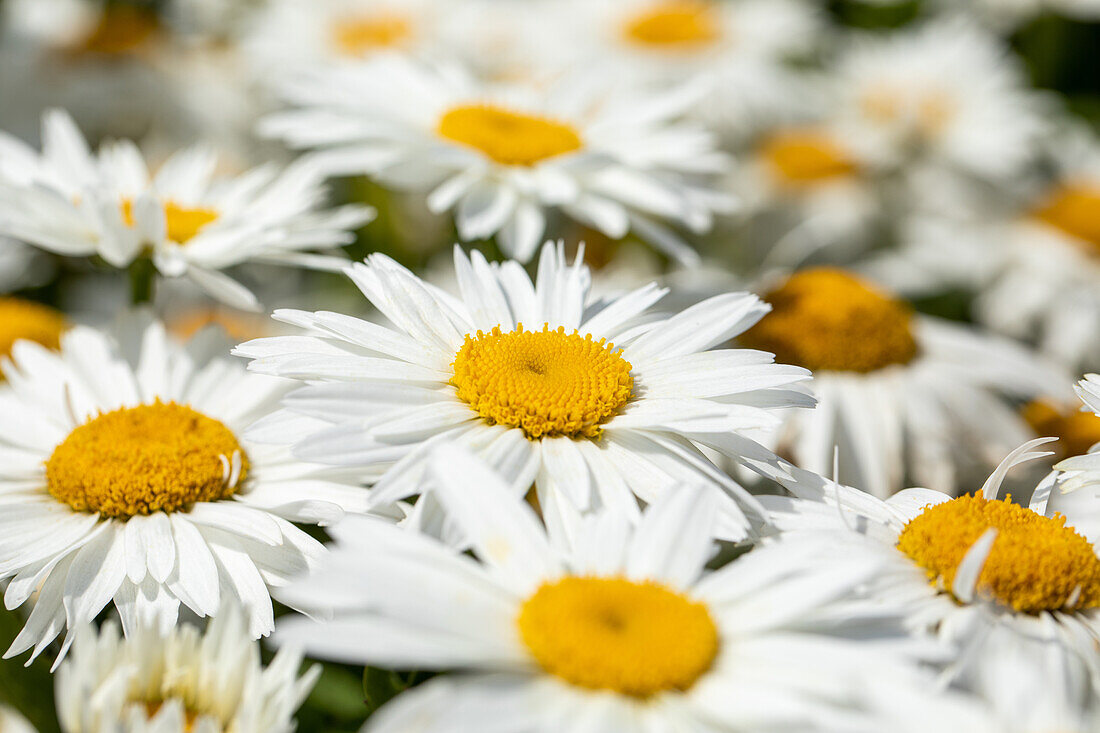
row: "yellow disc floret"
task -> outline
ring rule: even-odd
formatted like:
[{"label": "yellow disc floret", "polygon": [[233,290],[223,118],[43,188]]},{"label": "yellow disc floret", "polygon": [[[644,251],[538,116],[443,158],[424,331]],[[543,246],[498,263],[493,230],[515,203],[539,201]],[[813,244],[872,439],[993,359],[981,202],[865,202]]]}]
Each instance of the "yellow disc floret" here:
[{"label": "yellow disc floret", "polygon": [[547,118],[513,111],[493,105],[465,105],[452,108],[440,118],[436,132],[442,137],[479,150],[497,163],[516,166],[532,166],[546,159],[576,151],[582,147],[582,141],[577,131],[568,124]]},{"label": "yellow disc floret", "polygon": [[1051,192],[1034,213],[1035,218],[1100,251],[1100,185],[1085,183],[1064,185]]},{"label": "yellow disc floret", "polygon": [[568,577],[544,584],[523,604],[518,621],[521,638],[541,668],[578,687],[611,691],[642,699],[666,691],[687,691],[712,665],[719,649],[719,634],[707,607],[655,582],[636,582],[620,578]]},{"label": "yellow disc floret", "polygon": [[717,10],[712,3],[698,0],[672,0],[656,4],[629,19],[624,28],[626,39],[630,42],[643,46],[666,49],[692,48],[711,43],[719,39],[721,35],[720,21],[717,15]]},{"label": "yellow disc floret", "polygon": [[[187,207],[181,206],[169,200],[164,205],[167,239],[178,244],[184,244],[197,235],[202,229],[216,220],[219,215],[216,210],[200,207]],[[133,227],[135,223],[133,212],[133,202],[126,198],[121,204],[123,220],[127,226]]]},{"label": "yellow disc floret", "polygon": [[972,545],[991,527],[999,531],[978,579],[977,589],[1016,611],[1030,613],[1045,611],[1086,609],[1100,606],[1100,562],[1091,543],[1065,524],[1065,516],[1046,517],[1008,500],[988,500],[980,496],[968,495],[930,506],[907,524],[899,537],[898,548],[923,568],[934,585],[947,589],[951,588],[959,565]]},{"label": "yellow disc floret", "polygon": [[[103,413],[75,429],[55,449],[46,464],[47,488],[53,497],[78,511],[97,512],[105,516],[119,518],[185,509],[196,502],[217,501],[232,496],[249,471],[248,458],[233,432],[222,423],[182,404],[157,402]],[[233,466],[240,461],[239,472]]]},{"label": "yellow disc floret", "polygon": [[0,357],[10,355],[12,347],[17,340],[30,340],[52,349],[58,348],[61,335],[66,327],[66,321],[62,313],[44,305],[14,297],[0,297]]},{"label": "yellow disc floret", "polygon": [[802,186],[851,175],[856,171],[856,164],[835,141],[823,132],[811,129],[792,129],[776,133],[765,139],[760,148],[760,153],[781,183],[797,186]]},{"label": "yellow disc floret", "polygon": [[337,47],[342,53],[353,56],[358,56],[376,50],[394,47],[404,43],[412,37],[412,25],[406,17],[392,13],[383,12],[342,18],[332,27],[332,36]]},{"label": "yellow disc floret", "polygon": [[1042,400],[1036,400],[1027,404],[1023,410],[1023,416],[1038,436],[1058,438],[1058,442],[1051,444],[1060,457],[1083,455],[1095,444],[1100,442],[1100,417],[1091,412],[1083,412],[1075,408],[1061,409],[1052,403]]},{"label": "yellow disc floret", "polygon": [[774,353],[780,362],[796,364],[814,371],[871,372],[891,365],[908,363],[917,354],[917,345],[911,328],[912,312],[906,304],[881,293],[864,281],[841,270],[829,268],[814,268],[795,273],[781,286],[763,297],[774,309],[742,336],[741,341],[746,346]]},{"label": "yellow disc floret", "polygon": [[552,331],[545,324],[542,331],[525,331],[521,323],[515,331],[504,332],[497,326],[490,333],[477,332],[476,336],[467,335],[454,361],[454,376],[451,382],[457,389],[457,396],[489,422],[522,429],[528,438],[536,439],[548,436],[599,438],[601,425],[630,399],[633,386],[631,366],[614,347],[603,339],[596,341],[591,335],[567,334],[562,327]]}]

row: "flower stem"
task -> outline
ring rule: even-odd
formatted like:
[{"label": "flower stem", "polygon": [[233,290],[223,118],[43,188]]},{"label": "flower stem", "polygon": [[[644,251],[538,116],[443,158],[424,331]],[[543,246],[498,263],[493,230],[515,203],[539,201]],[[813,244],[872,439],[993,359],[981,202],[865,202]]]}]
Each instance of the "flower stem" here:
[{"label": "flower stem", "polygon": [[140,257],[132,262],[128,271],[130,285],[131,305],[138,305],[152,302],[154,296],[156,276],[156,269],[151,259],[147,257]]}]

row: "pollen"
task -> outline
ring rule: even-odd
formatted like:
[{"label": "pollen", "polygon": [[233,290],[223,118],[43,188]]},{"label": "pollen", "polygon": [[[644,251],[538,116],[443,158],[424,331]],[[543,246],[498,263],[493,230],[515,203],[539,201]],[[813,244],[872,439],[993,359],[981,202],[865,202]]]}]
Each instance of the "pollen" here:
[{"label": "pollen", "polygon": [[15,341],[28,340],[36,342],[50,349],[58,349],[60,338],[67,325],[63,314],[47,306],[19,298],[7,296],[0,298],[0,357],[9,356]]},{"label": "pollen", "polygon": [[413,36],[413,27],[407,18],[397,14],[382,12],[342,18],[333,26],[332,33],[333,39],[338,49],[346,55],[359,56],[377,50],[396,47],[408,41]]},{"label": "pollen", "polygon": [[1064,185],[1052,191],[1034,212],[1033,216],[1040,221],[1084,243],[1094,250],[1094,254],[1100,253],[1100,187],[1094,184],[1082,183]]},{"label": "pollen", "polygon": [[760,147],[761,156],[772,169],[781,182],[797,187],[848,176],[856,172],[856,164],[835,141],[821,131],[807,128],[781,131],[767,138]]},{"label": "pollen", "polygon": [[740,338],[744,346],[774,353],[778,361],[799,365],[814,371],[841,371],[867,373],[893,365],[909,363],[918,351],[912,328],[912,311],[907,305],[876,290],[868,283],[841,270],[829,268],[816,268],[800,271],[792,276],[782,285],[763,297],[774,309]]},{"label": "pollen", "polygon": [[633,386],[631,366],[614,346],[603,339],[596,341],[591,335],[567,334],[562,326],[553,331],[545,324],[542,331],[525,331],[521,323],[515,331],[504,332],[497,326],[490,333],[477,332],[476,336],[467,336],[454,361],[454,376],[451,382],[457,389],[457,396],[489,422],[522,429],[529,439],[558,436],[598,439],[602,432],[601,425],[613,416],[631,397]]},{"label": "pollen", "polygon": [[1095,444],[1100,442],[1100,417],[1091,412],[1084,412],[1073,408],[1064,410],[1045,400],[1036,400],[1027,404],[1021,414],[1038,436],[1058,437],[1058,442],[1053,444],[1060,457],[1083,455]]},{"label": "pollen", "polygon": [[1065,516],[1046,517],[1008,500],[988,500],[980,496],[968,495],[930,506],[906,525],[899,537],[897,547],[925,570],[932,584],[945,589],[951,588],[959,565],[972,545],[991,527],[999,531],[978,579],[977,589],[1018,612],[1035,614],[1043,611],[1088,609],[1100,606],[1100,562],[1091,543],[1065,524]]},{"label": "pollen", "polygon": [[542,669],[576,686],[596,690],[609,690],[625,695],[643,699],[665,691],[686,691],[711,668],[719,649],[719,633],[707,607],[655,582],[636,582],[620,578],[570,577],[543,584],[522,606],[518,621],[521,638]]},{"label": "pollen", "polygon": [[[219,216],[216,210],[200,207],[193,208],[181,206],[169,200],[164,205],[167,239],[178,244],[184,244],[196,236],[202,229],[216,220]],[[127,226],[133,227],[135,223],[133,212],[133,204],[131,200],[125,198],[121,204],[123,220]]]},{"label": "pollen", "polygon": [[693,48],[712,43],[722,36],[717,10],[712,3],[695,0],[672,0],[653,5],[628,20],[624,29],[627,40],[638,45],[656,48],[671,49]]},{"label": "pollen", "polygon": [[579,133],[568,124],[544,117],[517,112],[493,105],[466,105],[452,108],[443,115],[438,123],[437,132],[443,138],[477,149],[497,163],[515,166],[532,166],[545,160],[581,149],[583,144]]},{"label": "pollen", "polygon": [[54,450],[46,464],[47,488],[52,496],[77,511],[95,513],[108,517],[124,519],[131,516],[184,510],[197,502],[217,501],[231,497],[247,475],[249,468],[248,458],[233,432],[219,421],[176,402],[158,402],[102,413],[72,431]]}]

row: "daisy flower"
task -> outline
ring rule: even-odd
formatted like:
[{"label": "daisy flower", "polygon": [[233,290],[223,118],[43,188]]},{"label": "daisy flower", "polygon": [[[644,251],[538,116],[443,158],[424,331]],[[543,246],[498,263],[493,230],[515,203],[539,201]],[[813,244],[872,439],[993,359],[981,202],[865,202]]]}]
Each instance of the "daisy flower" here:
[{"label": "daisy flower", "polygon": [[14,138],[0,133],[0,232],[64,256],[100,256],[111,265],[122,268],[147,255],[161,276],[186,277],[216,299],[240,308],[258,309],[259,303],[248,289],[221,271],[249,261],[334,269],[344,266],[344,258],[313,254],[309,250],[330,250],[353,241],[351,230],[373,219],[373,210],[356,206],[319,211],[325,193],[319,178],[309,165],[298,164],[281,171],[266,165],[233,178],[215,176],[216,157],[209,149],[193,148],[176,153],[152,175],[136,146],[126,141],[106,144],[94,156],[69,115],[56,110],[43,116],[43,149],[40,154]]},{"label": "daisy flower", "polygon": [[749,152],[739,161],[729,179],[729,185],[742,203],[744,213],[750,216],[748,246],[758,241],[761,251],[754,254],[761,262],[752,264],[765,271],[771,268],[797,265],[828,249],[831,260],[842,250],[847,253],[861,250],[871,245],[869,236],[882,215],[881,191],[883,182],[873,175],[873,170],[857,157],[854,147],[824,121],[775,127],[759,136]]},{"label": "daisy flower", "polygon": [[[1090,688],[1088,671],[1077,655],[1069,655],[1056,644],[1022,635],[1012,627],[996,626],[989,629],[972,649],[966,670],[949,690],[933,684],[925,688],[871,682],[871,701],[889,722],[886,729],[900,733],[921,733],[930,729],[947,733],[1092,733],[1100,728],[1100,709]],[[1083,648],[1076,651],[1085,655],[1096,655],[1095,649]]]},{"label": "daisy flower", "polygon": [[[455,3],[438,0],[322,0],[305,5],[294,0],[274,0],[257,9],[241,42],[246,53],[255,63],[257,73],[270,80],[272,67],[292,73],[313,65],[346,63],[392,52],[404,52],[421,59],[454,55],[465,56],[474,52],[479,41],[489,41],[497,35],[491,32],[500,26],[498,17],[526,16],[526,9],[516,13],[501,4],[471,0]],[[476,50],[477,55],[488,55],[502,49],[493,43]]]},{"label": "daisy flower", "polygon": [[278,639],[300,644],[319,657],[389,668],[454,670],[401,696],[370,718],[368,731],[484,731],[639,730],[741,731],[862,729],[857,700],[864,675],[903,678],[908,669],[898,648],[834,637],[816,629],[814,618],[868,577],[875,565],[860,558],[839,559],[827,572],[803,572],[817,546],[798,542],[757,550],[713,573],[704,569],[715,548],[716,494],[701,488],[685,488],[652,504],[634,529],[619,512],[578,521],[567,539],[545,531],[531,508],[516,497],[503,478],[460,449],[447,445],[432,459],[431,480],[439,496],[470,541],[474,557],[460,555],[432,538],[352,519],[340,528],[330,562],[293,591],[299,598],[332,609],[332,620],[318,623],[299,618],[281,622]]},{"label": "daisy flower", "polygon": [[430,210],[436,213],[453,211],[458,234],[464,241],[497,237],[504,252],[522,262],[530,260],[545,235],[548,213],[557,212],[619,240],[631,232],[683,262],[698,258],[670,226],[682,226],[697,234],[710,230],[715,213],[728,212],[731,201],[713,188],[711,178],[725,169],[726,161],[706,131],[678,120],[698,92],[686,87],[662,94],[627,95],[604,74],[565,77],[552,85],[490,85],[473,80],[458,69],[426,67],[399,56],[382,56],[367,63],[308,73],[283,86],[283,95],[295,108],[264,119],[261,130],[298,148],[319,148],[314,161],[331,175],[367,174],[390,187],[424,193]]},{"label": "daisy flower", "polygon": [[59,671],[56,681],[57,708],[63,733],[221,733],[292,733],[296,728],[293,715],[309,693],[322,670],[317,665],[298,678],[303,656],[295,650],[282,649],[265,669],[261,662],[259,644],[249,638],[245,616],[230,606],[210,622],[204,634],[191,625],[176,626],[164,634],[157,627],[142,625],[122,639],[114,622],[107,622],[99,633],[91,626],[81,627],[72,654]]},{"label": "daisy flower", "polygon": [[600,68],[613,70],[619,77],[645,84],[677,84],[694,77],[705,84],[707,91],[695,108],[709,124],[734,137],[793,109],[801,100],[792,93],[796,76],[785,64],[786,60],[812,52],[820,36],[823,21],[815,7],[800,0],[735,0],[728,2],[709,0],[569,0],[545,5],[541,48],[548,64],[583,69]]},{"label": "daisy flower", "polygon": [[1044,365],[1016,344],[938,319],[917,316],[908,305],[854,275],[839,269],[813,268],[795,273],[764,296],[774,310],[738,339],[741,346],[775,353],[778,361],[802,366],[814,372],[813,392],[819,403],[814,411],[792,411],[774,437],[778,453],[791,456],[799,467],[825,474],[832,468],[834,448],[839,449],[840,480],[885,498],[911,480],[949,493],[955,489],[970,456],[987,465],[1032,434],[1010,400],[1068,391],[1068,378]]},{"label": "daisy flower", "polygon": [[951,642],[972,640],[1001,624],[1029,637],[1048,640],[1067,652],[1100,644],[1100,557],[1096,551],[1098,498],[1089,492],[1065,495],[1053,490],[1054,481],[1049,477],[1037,486],[1028,506],[997,497],[1008,470],[1021,463],[1051,454],[1032,450],[1054,438],[1039,438],[1023,444],[1005,458],[976,494],[952,495],[926,488],[908,488],[885,500],[801,470],[793,471],[794,479],[782,482],[796,497],[760,497],[783,538],[812,537],[832,545],[836,553],[850,552],[883,560],[876,577],[866,584],[869,601],[909,609],[908,623],[914,631],[932,632]]},{"label": "daisy flower", "polygon": [[1100,215],[1100,144],[1094,134],[1075,129],[1054,140],[1049,161],[1051,175],[1024,179],[1008,201],[949,216],[935,212],[915,216],[905,229],[901,247],[885,256],[875,271],[886,283],[918,296],[958,287],[977,291],[973,314],[981,323],[1005,335],[1035,344],[1040,351],[1077,372],[1100,365],[1100,345],[1092,336],[1100,327]]},{"label": "daisy flower", "polygon": [[[455,248],[458,298],[425,283],[393,261],[377,253],[346,272],[392,327],[331,312],[275,311],[275,318],[305,330],[301,335],[257,339],[238,346],[234,353],[251,359],[251,371],[301,380],[307,384],[287,396],[284,410],[257,425],[252,436],[295,440],[294,454],[306,460],[362,467],[364,477],[375,480],[371,500],[380,506],[421,492],[424,463],[432,447],[445,442],[463,444],[498,467],[522,496],[534,481],[542,508],[552,522],[560,511],[607,506],[637,518],[637,498],[650,502],[684,482],[710,481],[725,489],[723,535],[742,538],[758,515],[755,501],[704,457],[700,445],[764,470],[777,464],[774,455],[743,435],[744,430],[774,425],[773,407],[813,404],[789,387],[809,376],[802,368],[776,365],[770,353],[714,348],[755,323],[768,309],[754,296],[739,292],[712,297],[678,314],[662,317],[647,311],[667,292],[650,283],[616,299],[593,302],[589,295],[591,277],[579,254],[573,265],[566,263],[563,246],[545,245],[533,284],[517,262],[489,265],[482,255]],[[413,523],[435,521],[433,504],[419,501]]]},{"label": "daisy flower", "polygon": [[169,341],[160,323],[124,329],[118,340],[80,325],[61,335],[59,353],[29,341],[18,341],[3,366],[8,388],[0,393],[0,580],[6,583],[5,606],[13,610],[35,599],[26,625],[7,651],[8,658],[33,648],[33,658],[68,627],[63,656],[75,628],[92,621],[112,601],[128,632],[142,620],[158,619],[165,629],[174,623],[181,603],[200,616],[215,614],[224,598],[240,602],[248,611],[248,631],[254,638],[270,632],[274,624],[270,596],[294,574],[309,569],[324,547],[290,522],[329,524],[345,512],[365,509],[365,493],[347,473],[294,461],[284,446],[257,445],[240,437],[244,428],[270,410],[290,385],[284,381],[250,375],[231,360],[210,356],[224,347],[203,335],[184,347]]},{"label": "daisy flower", "polygon": [[837,62],[834,92],[837,124],[846,131],[847,138],[859,146],[860,157],[881,166],[930,165],[997,182],[1008,182],[1028,162],[1044,129],[1042,106],[1026,90],[1022,73],[998,39],[955,17],[896,34],[854,39]]}]

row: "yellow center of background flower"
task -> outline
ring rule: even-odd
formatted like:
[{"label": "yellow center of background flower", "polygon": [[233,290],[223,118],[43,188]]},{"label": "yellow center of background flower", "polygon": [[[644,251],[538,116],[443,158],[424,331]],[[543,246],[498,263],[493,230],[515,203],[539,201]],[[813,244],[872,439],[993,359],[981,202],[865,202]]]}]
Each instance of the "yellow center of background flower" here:
[{"label": "yellow center of background flower", "polygon": [[396,14],[386,13],[376,13],[343,18],[336,23],[332,30],[333,40],[340,51],[346,55],[358,56],[375,50],[397,46],[408,40],[412,35],[412,25],[407,18]]},{"label": "yellow center of background flower", "polygon": [[711,43],[721,38],[721,30],[716,8],[711,3],[688,0],[672,0],[671,2],[659,3],[634,16],[627,21],[624,29],[627,40],[639,45],[664,48],[694,47]]},{"label": "yellow center of background flower", "polygon": [[823,132],[811,129],[798,129],[778,132],[764,140],[760,149],[761,156],[771,167],[781,182],[796,186],[816,183],[853,174],[856,170],[856,165],[836,142]]},{"label": "yellow center of background flower", "polygon": [[529,439],[551,436],[599,438],[601,425],[629,400],[633,386],[631,366],[605,338],[595,342],[591,335],[567,334],[563,328],[552,331],[546,325],[542,331],[524,331],[521,323],[515,331],[504,333],[496,326],[489,334],[478,331],[476,336],[467,335],[454,361],[454,376],[451,382],[457,389],[457,396],[489,422],[522,429]]},{"label": "yellow center of background flower", "polygon": [[159,25],[156,15],[149,9],[127,5],[108,3],[104,8],[97,23],[85,37],[77,42],[71,49],[72,53],[81,54],[122,55],[137,50],[159,30]]},{"label": "yellow center of background flower", "polygon": [[1091,412],[1083,412],[1075,408],[1063,410],[1048,401],[1036,400],[1027,404],[1022,411],[1023,417],[1033,429],[1038,437],[1057,437],[1059,442],[1052,444],[1060,458],[1086,454],[1091,446],[1100,442],[1100,417]]},{"label": "yellow center of background flower", "polygon": [[[46,465],[47,488],[52,496],[77,511],[96,512],[109,517],[120,518],[181,510],[196,502],[221,500],[231,497],[248,472],[248,458],[232,431],[219,421],[177,403],[155,403],[103,413],[75,429],[54,450]],[[235,453],[239,453],[243,465],[237,482],[231,485],[225,478]]]},{"label": "yellow center of background flower", "polygon": [[958,105],[954,97],[945,90],[935,89],[914,90],[906,91],[883,86],[870,89],[861,96],[859,104],[864,115],[875,123],[892,125],[904,123],[910,126],[910,131],[926,138],[936,137],[943,131],[956,115]]},{"label": "yellow center of background flower", "polygon": [[544,584],[523,604],[518,621],[522,639],[542,669],[582,688],[613,691],[642,699],[664,691],[689,689],[712,665],[719,648],[719,635],[707,607],[655,582],[635,582],[618,578],[570,577]]},{"label": "yellow center of background flower", "polygon": [[[184,244],[197,235],[204,227],[218,219],[218,211],[206,208],[190,208],[181,206],[169,200],[164,205],[167,239],[180,244]],[[133,201],[126,199],[121,202],[122,217],[125,224],[129,227],[133,227],[135,223],[133,212]]]},{"label": "yellow center of background flower", "polygon": [[1018,612],[1033,613],[1063,609],[1085,609],[1100,606],[1100,563],[1091,544],[1071,528],[1065,526],[1065,518],[1059,515],[1049,518],[1007,500],[987,500],[980,496],[966,495],[928,508],[906,525],[899,538],[897,547],[923,568],[934,585],[950,589],[959,565],[972,545],[990,528],[997,528],[998,534],[979,577],[977,589]]},{"label": "yellow center of background flower", "polygon": [[60,338],[67,325],[63,314],[47,306],[19,298],[9,296],[0,298],[0,356],[10,356],[13,344],[19,340],[30,340],[52,349],[58,349]]},{"label": "yellow center of background flower", "polygon": [[779,362],[799,365],[814,371],[844,371],[866,373],[892,365],[909,363],[917,353],[917,345],[911,327],[912,311],[906,304],[881,293],[864,281],[840,270],[829,268],[814,268],[795,273],[782,286],[763,296],[774,308],[758,324],[741,336],[743,346],[775,353]]},{"label": "yellow center of background flower", "polygon": [[1068,184],[1053,191],[1035,211],[1033,215],[1039,220],[1083,242],[1100,251],[1100,186],[1085,184]]},{"label": "yellow center of background flower", "polygon": [[505,165],[532,166],[546,159],[575,151],[582,147],[582,141],[576,130],[568,124],[542,117],[520,113],[492,105],[465,105],[450,109],[440,119],[437,132],[442,137],[479,150],[496,162]]}]

